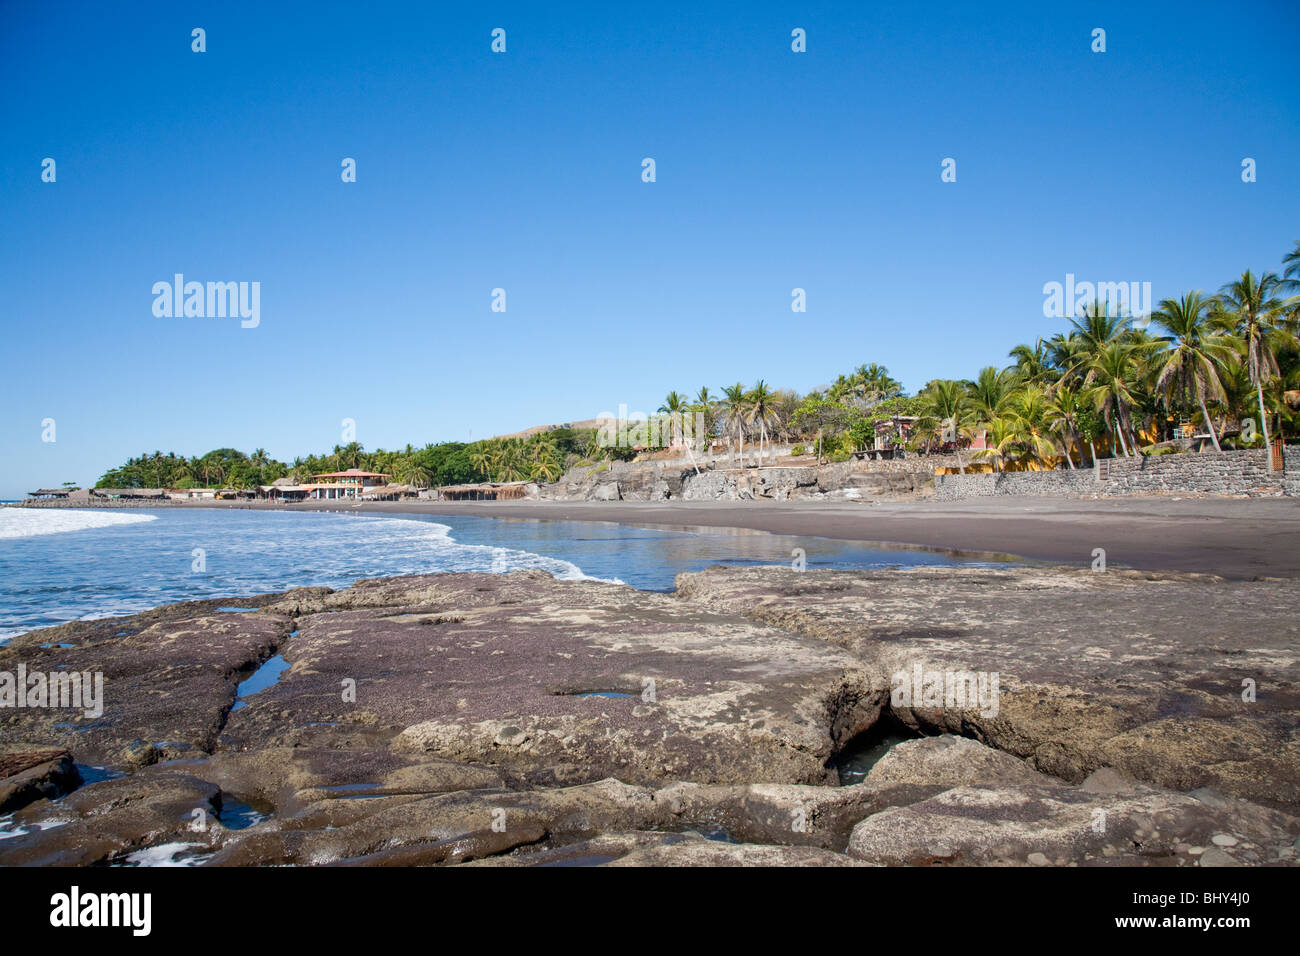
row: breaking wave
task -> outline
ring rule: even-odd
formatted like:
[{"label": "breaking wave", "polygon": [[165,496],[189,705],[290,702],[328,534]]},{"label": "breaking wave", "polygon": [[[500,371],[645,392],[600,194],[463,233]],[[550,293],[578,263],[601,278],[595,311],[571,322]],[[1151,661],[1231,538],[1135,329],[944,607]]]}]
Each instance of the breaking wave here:
[{"label": "breaking wave", "polygon": [[6,539],[65,533],[112,526],[134,524],[157,520],[155,515],[82,510],[2,508],[0,512],[0,539]]}]

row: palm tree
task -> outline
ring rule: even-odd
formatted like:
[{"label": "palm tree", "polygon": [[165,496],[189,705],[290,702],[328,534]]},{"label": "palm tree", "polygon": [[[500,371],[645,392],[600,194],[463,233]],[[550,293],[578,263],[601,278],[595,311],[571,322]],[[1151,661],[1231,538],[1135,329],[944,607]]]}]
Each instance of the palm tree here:
[{"label": "palm tree", "polygon": [[1167,406],[1170,395],[1177,390],[1183,398],[1196,400],[1216,450],[1221,451],[1216,429],[1206,404],[1206,399],[1220,400],[1224,399],[1224,389],[1219,376],[1219,369],[1232,353],[1230,342],[1215,329],[1209,317],[1210,301],[1196,291],[1184,294],[1178,300],[1164,299],[1153,316],[1154,320],[1170,333],[1159,340],[1171,347],[1156,356],[1159,370],[1155,382],[1157,390],[1164,391]]},{"label": "palm tree", "polygon": [[760,436],[760,446],[759,459],[761,464],[764,459],[764,448],[766,443],[769,425],[779,422],[773,406],[774,394],[763,380],[759,380],[754,387],[745,396],[747,407],[745,418],[748,423],[758,425]]},{"label": "palm tree", "polygon": [[1029,384],[1014,393],[1009,403],[1011,420],[1017,427],[1019,441],[1024,447],[1026,457],[1040,461],[1056,456],[1060,450],[1048,435],[1051,403],[1046,389],[1036,384]]},{"label": "palm tree", "polygon": [[518,438],[495,439],[496,446],[493,464],[501,480],[509,482],[525,479],[530,476],[532,468],[526,453],[523,440]]},{"label": "palm tree", "polygon": [[1287,321],[1289,325],[1289,331],[1294,335],[1300,333],[1300,240],[1296,240],[1294,249],[1282,259],[1284,268],[1282,281],[1280,286],[1284,291],[1292,294],[1286,307]]},{"label": "palm tree", "polygon": [[1082,402],[1080,392],[1068,383],[1062,382],[1049,392],[1046,409],[1048,427],[1064,439],[1065,454],[1066,462],[1071,470],[1075,467],[1069,452],[1071,446],[1078,449],[1081,466],[1083,462],[1082,449],[1078,439]]},{"label": "palm tree", "polygon": [[1284,281],[1275,273],[1266,273],[1256,279],[1249,269],[1239,279],[1223,285],[1218,301],[1222,319],[1230,320],[1242,344],[1252,383],[1256,388],[1262,430],[1266,448],[1271,444],[1264,398],[1264,383],[1280,372],[1275,355],[1276,348],[1287,335],[1276,324],[1276,318],[1285,303],[1276,295]]},{"label": "palm tree", "polygon": [[1300,240],[1296,240],[1294,249],[1283,258],[1283,287],[1288,291],[1300,291]]},{"label": "palm tree", "polygon": [[860,365],[847,381],[853,394],[870,406],[882,400],[900,395],[902,391],[901,383],[888,374],[888,369],[876,363]]},{"label": "palm tree", "polygon": [[191,461],[182,456],[178,458],[172,469],[172,475],[170,480],[173,485],[177,484],[183,480],[192,479],[194,476],[194,466]]},{"label": "palm tree", "polygon": [[1134,347],[1123,342],[1113,341],[1101,349],[1089,368],[1085,380],[1089,395],[1095,408],[1112,427],[1118,436],[1120,445],[1125,457],[1130,457],[1129,447],[1125,439],[1125,432],[1132,434],[1131,410],[1137,401],[1132,389],[1134,377]]},{"label": "palm tree", "polygon": [[710,391],[707,386],[702,386],[693,400],[692,410],[702,415],[703,433],[695,436],[696,441],[705,440],[713,435],[715,420],[715,406],[717,399]]},{"label": "palm tree", "polygon": [[588,432],[587,437],[583,445],[583,454],[586,459],[594,462],[597,458],[604,457],[608,459],[611,453],[602,443],[599,429],[593,429]]},{"label": "palm tree", "polygon": [[1077,375],[1071,376],[1070,371],[1078,366],[1080,354],[1083,348],[1083,342],[1075,328],[1066,333],[1056,333],[1045,342],[1045,349],[1048,360],[1062,380],[1073,377],[1077,379]]},{"label": "palm tree", "polygon": [[1065,377],[1081,379],[1086,377],[1097,358],[1106,347],[1123,339],[1128,329],[1128,320],[1116,314],[1110,313],[1109,305],[1098,300],[1082,309],[1080,318],[1071,320],[1070,346],[1067,365],[1063,366]]},{"label": "palm tree", "polygon": [[471,466],[486,476],[488,481],[492,480],[491,473],[494,457],[494,450],[490,442],[480,442],[470,450],[468,456]]},{"label": "palm tree", "polygon": [[965,466],[961,456],[961,439],[968,434],[971,425],[970,416],[971,410],[966,391],[961,383],[953,380],[934,380],[920,396],[925,413],[937,419],[941,429],[952,436],[959,466],[959,472],[964,473]]},{"label": "palm tree", "polygon": [[743,457],[744,430],[745,418],[747,407],[746,390],[743,384],[738,382],[730,386],[723,386],[723,397],[721,404],[724,414],[724,422],[729,431],[738,439],[740,453]]},{"label": "palm tree", "polygon": [[1296,240],[1294,249],[1283,258],[1284,270],[1283,276],[1288,279],[1292,279],[1300,277],[1300,240]]},{"label": "palm tree", "polygon": [[354,440],[341,448],[335,446],[336,454],[340,470],[344,470],[361,467],[364,450],[362,445]]},{"label": "palm tree", "polygon": [[427,468],[416,458],[411,455],[403,455],[398,458],[392,466],[393,475],[397,482],[417,488],[423,488],[428,486],[430,479],[430,474]]},{"label": "palm tree", "polygon": [[974,414],[982,424],[987,424],[1000,417],[1006,402],[1014,386],[1014,374],[1007,370],[1001,370],[991,366],[981,369],[975,381],[964,383],[970,394],[969,403]]},{"label": "palm tree", "polygon": [[673,390],[668,393],[663,404],[658,408],[658,412],[668,414],[671,431],[671,440],[673,445],[681,444],[682,414],[686,409],[688,399],[683,395]]},{"label": "palm tree", "polygon": [[831,401],[842,402],[852,394],[854,390],[854,381],[842,374],[840,374],[829,388],[827,392],[827,396]]},{"label": "palm tree", "polygon": [[554,481],[558,479],[563,470],[558,456],[558,451],[553,441],[549,439],[539,439],[533,443],[531,451],[531,460],[530,477],[534,480]]},{"label": "palm tree", "polygon": [[991,461],[998,472],[1002,472],[1004,463],[1012,454],[1014,446],[1020,439],[1019,429],[1011,419],[998,417],[987,423],[986,447],[975,452],[974,457],[983,460]]},{"label": "palm tree", "polygon": [[1038,338],[1032,348],[1025,344],[1016,345],[1008,355],[1015,360],[1015,373],[1020,383],[1041,383],[1050,379],[1053,375],[1050,350],[1042,338]]}]

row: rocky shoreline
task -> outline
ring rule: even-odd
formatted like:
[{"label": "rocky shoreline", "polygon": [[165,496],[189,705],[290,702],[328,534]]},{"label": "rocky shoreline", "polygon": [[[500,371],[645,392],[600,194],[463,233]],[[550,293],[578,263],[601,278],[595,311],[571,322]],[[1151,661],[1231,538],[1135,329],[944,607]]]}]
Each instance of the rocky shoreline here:
[{"label": "rocky shoreline", "polygon": [[528,486],[529,497],[564,502],[601,502],[620,501],[649,502],[675,500],[684,501],[862,501],[897,498],[907,500],[932,496],[935,469],[959,465],[955,455],[934,455],[900,459],[816,464],[813,460],[786,457],[783,462],[757,467],[733,467],[724,460],[711,460],[693,463],[682,460],[660,461],[616,462],[609,466],[575,468],[553,483]]},{"label": "rocky shoreline", "polygon": [[[672,595],[534,573],[430,575],[362,581],[337,593],[314,587],[251,599],[183,603],[119,619],[72,623],[21,636],[0,650],[0,672],[103,674],[103,714],[42,706],[0,710],[0,865],[137,863],[170,859],[213,865],[617,864],[622,865],[1295,865],[1300,824],[1300,676],[1295,618],[1300,581],[1231,581],[1207,575],[1042,568],[926,568],[814,573],[764,567],[683,573]],[[994,700],[903,693],[899,674],[992,675]],[[839,769],[889,725],[914,738],[891,747],[858,782],[842,786]],[[252,694],[245,682],[269,660],[286,667],[268,688]]]}]

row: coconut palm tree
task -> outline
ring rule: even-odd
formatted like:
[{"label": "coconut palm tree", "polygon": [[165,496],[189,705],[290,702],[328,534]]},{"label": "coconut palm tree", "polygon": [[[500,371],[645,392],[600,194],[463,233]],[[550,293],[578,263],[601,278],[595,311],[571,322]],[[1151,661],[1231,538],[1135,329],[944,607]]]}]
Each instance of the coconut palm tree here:
[{"label": "coconut palm tree", "polygon": [[564,472],[559,458],[558,449],[553,441],[546,439],[542,439],[532,443],[530,455],[531,461],[530,476],[533,480],[554,481]]},{"label": "coconut palm tree", "polygon": [[964,473],[965,466],[961,456],[961,440],[968,435],[972,424],[971,409],[966,390],[961,383],[953,380],[935,380],[930,383],[920,396],[924,412],[937,420],[941,430],[954,444],[960,473]]},{"label": "coconut palm tree", "polygon": [[774,393],[763,380],[758,380],[755,386],[745,396],[746,408],[745,417],[748,424],[758,426],[760,438],[759,464],[764,460],[764,451],[767,440],[769,425],[776,425],[779,421],[774,408]]},{"label": "coconut palm tree", "polygon": [[668,417],[669,426],[671,430],[671,443],[678,446],[682,440],[682,417],[688,406],[688,398],[684,395],[673,390],[667,394],[664,402],[658,409],[658,413],[665,413]]},{"label": "coconut palm tree", "polygon": [[1224,285],[1218,298],[1221,319],[1232,323],[1235,333],[1241,341],[1252,383],[1256,390],[1262,430],[1266,447],[1271,444],[1264,396],[1264,384],[1281,372],[1274,353],[1283,340],[1291,337],[1276,323],[1285,302],[1277,296],[1283,281],[1276,273],[1266,273],[1257,278],[1247,269],[1239,279]]},{"label": "coconut palm tree", "polygon": [[1286,279],[1293,279],[1300,278],[1300,240],[1296,240],[1294,249],[1286,255],[1283,259],[1284,270],[1283,274]]},{"label": "coconut palm tree", "polygon": [[1014,375],[1010,370],[1002,370],[989,366],[980,370],[976,380],[964,383],[969,393],[969,404],[976,419],[982,424],[987,424],[1000,417],[1015,384]]},{"label": "coconut palm tree", "polygon": [[1029,384],[1014,392],[1009,401],[1009,417],[1017,427],[1019,443],[1023,446],[1026,459],[1032,459],[1041,462],[1058,454],[1060,450],[1050,436],[1051,400],[1046,389],[1041,385]]},{"label": "coconut palm tree", "polygon": [[1033,347],[1022,344],[1016,345],[1009,353],[1009,357],[1015,359],[1014,370],[1019,383],[1044,383],[1050,381],[1054,374],[1050,350],[1042,338],[1038,338]]},{"label": "coconut palm tree", "polygon": [[1133,347],[1121,341],[1113,341],[1102,348],[1089,367],[1085,381],[1094,408],[1116,432],[1124,457],[1131,457],[1125,432],[1129,434],[1136,446],[1136,438],[1132,433],[1131,410],[1138,400],[1132,391],[1135,372]]},{"label": "coconut palm tree", "polygon": [[871,363],[858,366],[846,381],[849,391],[869,407],[885,399],[897,396],[902,392],[901,384],[889,375],[887,368],[876,363]]},{"label": "coconut palm tree", "polygon": [[1069,364],[1062,367],[1065,377],[1081,379],[1086,378],[1093,364],[1104,349],[1111,344],[1123,340],[1128,330],[1128,320],[1117,314],[1112,314],[1107,304],[1098,300],[1082,308],[1080,317],[1072,320],[1070,351],[1068,357]]},{"label": "coconut palm tree", "polygon": [[1216,405],[1222,410],[1222,417],[1234,425],[1234,431],[1239,430],[1242,423],[1251,418],[1250,411],[1257,401],[1255,391],[1244,356],[1238,351],[1220,370],[1219,375],[1224,391],[1224,399]]},{"label": "coconut palm tree", "polygon": [[429,486],[430,474],[427,468],[420,463],[418,459],[411,455],[403,455],[396,460],[392,467],[393,475],[397,482],[417,488],[424,488]]},{"label": "coconut palm tree", "polygon": [[1213,324],[1209,316],[1211,301],[1197,291],[1186,293],[1177,300],[1163,299],[1153,316],[1154,321],[1170,333],[1159,339],[1169,347],[1155,356],[1158,371],[1155,382],[1156,389],[1165,394],[1167,406],[1176,391],[1185,399],[1195,401],[1199,407],[1216,451],[1221,451],[1216,429],[1207,407],[1206,399],[1223,400],[1224,389],[1219,376],[1219,368],[1232,354],[1231,342]]},{"label": "coconut palm tree", "polygon": [[689,410],[702,415],[702,433],[694,436],[696,441],[705,441],[707,446],[707,441],[713,434],[716,420],[715,407],[718,398],[712,394],[706,385],[699,389]]},{"label": "coconut palm tree", "polygon": [[1292,296],[1285,309],[1289,330],[1294,335],[1300,334],[1300,240],[1296,240],[1294,249],[1283,258],[1283,268],[1281,288]]},{"label": "coconut palm tree", "polygon": [[1300,291],[1300,240],[1296,240],[1294,249],[1283,257],[1283,286],[1288,291]]},{"label": "coconut palm tree", "polygon": [[979,460],[992,462],[997,471],[1001,472],[1006,461],[1013,457],[1015,445],[1020,441],[1020,432],[1016,422],[1009,418],[998,417],[987,423],[986,436],[986,447],[975,452],[974,457]]},{"label": "coconut palm tree", "polygon": [[1076,330],[1072,329],[1066,333],[1056,333],[1045,341],[1045,352],[1058,380],[1077,379],[1082,376],[1070,374],[1079,364],[1079,357],[1083,347],[1083,342]]},{"label": "coconut palm tree", "polygon": [[181,455],[173,466],[170,481],[173,486],[184,480],[193,479],[194,475],[194,466],[190,460]]},{"label": "coconut palm tree", "polygon": [[471,448],[468,455],[471,466],[487,477],[488,482],[492,482],[492,468],[494,461],[495,452],[491,442],[481,442]]},{"label": "coconut palm tree", "polygon": [[1070,455],[1070,446],[1077,448],[1081,466],[1083,462],[1082,448],[1079,442],[1080,416],[1083,406],[1079,389],[1065,382],[1061,382],[1048,393],[1046,411],[1048,427],[1058,435],[1062,437],[1067,465],[1071,470],[1075,467]]},{"label": "coconut palm tree", "polygon": [[524,441],[516,437],[497,440],[496,454],[494,467],[502,481],[516,481],[528,479],[532,472],[532,465]]},{"label": "coconut palm tree", "polygon": [[724,415],[724,425],[733,436],[738,440],[739,452],[743,457],[743,451],[745,418],[748,406],[745,386],[739,382],[729,386],[723,386],[723,396],[721,403]]},{"label": "coconut palm tree", "polygon": [[360,443],[353,441],[340,448],[336,446],[336,455],[339,466],[338,470],[344,470],[362,467],[364,448]]}]

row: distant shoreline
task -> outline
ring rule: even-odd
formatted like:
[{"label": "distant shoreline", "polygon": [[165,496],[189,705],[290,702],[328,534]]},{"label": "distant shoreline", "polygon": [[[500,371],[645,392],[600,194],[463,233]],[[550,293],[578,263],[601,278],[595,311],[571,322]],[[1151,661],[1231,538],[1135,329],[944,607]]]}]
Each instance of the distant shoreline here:
[{"label": "distant shoreline", "polygon": [[1300,577],[1300,504],[1288,498],[1246,499],[1155,497],[1092,500],[1002,497],[946,502],[932,500],[866,503],[834,502],[566,502],[544,501],[476,502],[323,502],[301,503],[193,501],[162,506],[159,510],[190,508],[440,516],[460,515],[509,519],[610,522],[629,526],[744,531],[1003,555],[1083,567],[1092,566],[1094,549],[1105,549],[1108,565],[1146,570],[1190,571],[1235,579]]}]

